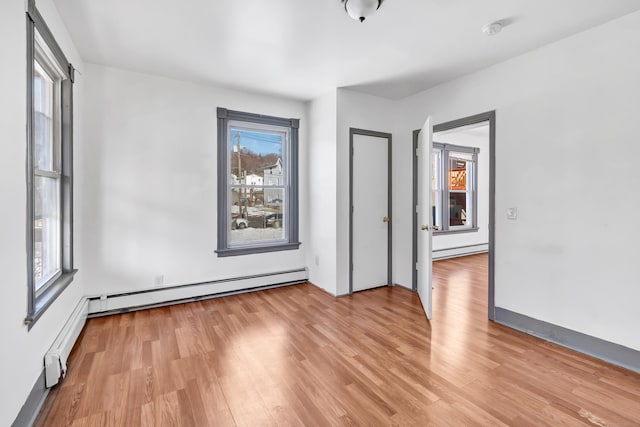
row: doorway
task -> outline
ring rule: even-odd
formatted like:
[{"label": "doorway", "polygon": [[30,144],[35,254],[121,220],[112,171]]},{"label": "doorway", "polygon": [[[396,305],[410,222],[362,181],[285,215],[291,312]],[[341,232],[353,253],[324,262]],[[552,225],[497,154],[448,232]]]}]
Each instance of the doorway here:
[{"label": "doorway", "polygon": [[[434,239],[447,239],[458,242],[452,250],[435,246],[432,254],[435,259],[474,253],[488,252],[488,318],[494,321],[495,313],[494,284],[495,221],[495,111],[479,114],[433,126],[434,144],[432,159],[435,171],[430,180],[433,195],[432,202],[434,225],[440,226],[440,230],[434,235]],[[413,199],[414,208],[413,229],[418,230],[418,217],[417,210],[419,189],[417,148],[420,129],[413,132],[413,146],[414,150]],[[488,141],[488,150],[479,161],[480,148],[471,143],[465,143],[463,137],[468,137],[485,131]],[[414,291],[418,289],[418,271],[416,267],[418,260],[418,236],[414,230],[413,236],[413,274],[412,287]],[[466,245],[461,236],[479,234],[481,229],[487,241]],[[479,215],[478,192],[489,198],[482,203],[489,205],[483,215]],[[478,183],[478,170],[489,178]]]},{"label": "doorway", "polygon": [[350,141],[350,244],[349,253],[350,259],[349,292],[355,292],[392,284],[391,245],[392,232],[391,179],[391,134],[360,129],[350,128]]}]

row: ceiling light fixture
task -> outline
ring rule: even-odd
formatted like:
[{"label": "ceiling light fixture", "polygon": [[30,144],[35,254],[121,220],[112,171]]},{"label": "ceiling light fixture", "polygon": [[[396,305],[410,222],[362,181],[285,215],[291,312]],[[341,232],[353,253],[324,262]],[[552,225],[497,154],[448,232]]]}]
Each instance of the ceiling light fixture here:
[{"label": "ceiling light fixture", "polygon": [[378,10],[383,1],[384,0],[341,0],[345,5],[345,9],[349,16],[354,19],[363,22],[366,18],[377,10]]},{"label": "ceiling light fixture", "polygon": [[501,32],[503,25],[501,22],[497,21],[484,25],[481,29],[481,30],[485,35],[492,36],[497,34]]}]

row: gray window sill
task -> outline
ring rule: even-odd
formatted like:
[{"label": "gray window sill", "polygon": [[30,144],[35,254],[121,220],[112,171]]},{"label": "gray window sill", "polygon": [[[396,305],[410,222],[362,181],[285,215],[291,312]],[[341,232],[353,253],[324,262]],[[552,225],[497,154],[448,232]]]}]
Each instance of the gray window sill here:
[{"label": "gray window sill", "polygon": [[235,248],[219,249],[215,251],[219,257],[224,257],[244,255],[263,253],[292,250],[297,250],[301,244],[299,241],[294,243],[288,243],[273,245],[256,246],[250,247]]},{"label": "gray window sill", "polygon": [[28,330],[30,330],[41,316],[73,280],[74,275],[79,270],[73,270],[65,272],[52,283],[43,294],[38,297],[35,302],[35,311],[26,317],[25,322],[28,326]]},{"label": "gray window sill", "polygon": [[473,228],[469,228],[450,230],[446,230],[434,231],[433,234],[435,236],[440,235],[459,234],[466,233],[470,233],[479,231],[479,227],[471,227]]}]

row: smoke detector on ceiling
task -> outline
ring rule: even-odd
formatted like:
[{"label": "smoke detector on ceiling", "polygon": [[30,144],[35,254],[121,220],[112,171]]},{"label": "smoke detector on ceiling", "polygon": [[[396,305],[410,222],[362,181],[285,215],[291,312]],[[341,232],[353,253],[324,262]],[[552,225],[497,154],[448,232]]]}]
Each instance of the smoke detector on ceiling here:
[{"label": "smoke detector on ceiling", "polygon": [[501,32],[503,25],[501,22],[497,21],[484,25],[481,29],[481,30],[485,35],[492,36],[497,34]]}]

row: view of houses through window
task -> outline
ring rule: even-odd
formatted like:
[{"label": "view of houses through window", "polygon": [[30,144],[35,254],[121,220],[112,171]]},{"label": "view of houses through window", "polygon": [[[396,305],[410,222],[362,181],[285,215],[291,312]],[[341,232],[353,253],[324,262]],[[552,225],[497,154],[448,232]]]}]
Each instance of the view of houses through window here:
[{"label": "view of houses through window", "polygon": [[285,206],[287,198],[286,165],[286,142],[289,136],[286,129],[267,126],[261,128],[247,128],[230,122],[229,127],[230,190],[229,197],[231,219],[230,224],[230,245],[237,244],[286,240],[286,234],[284,218]]}]

